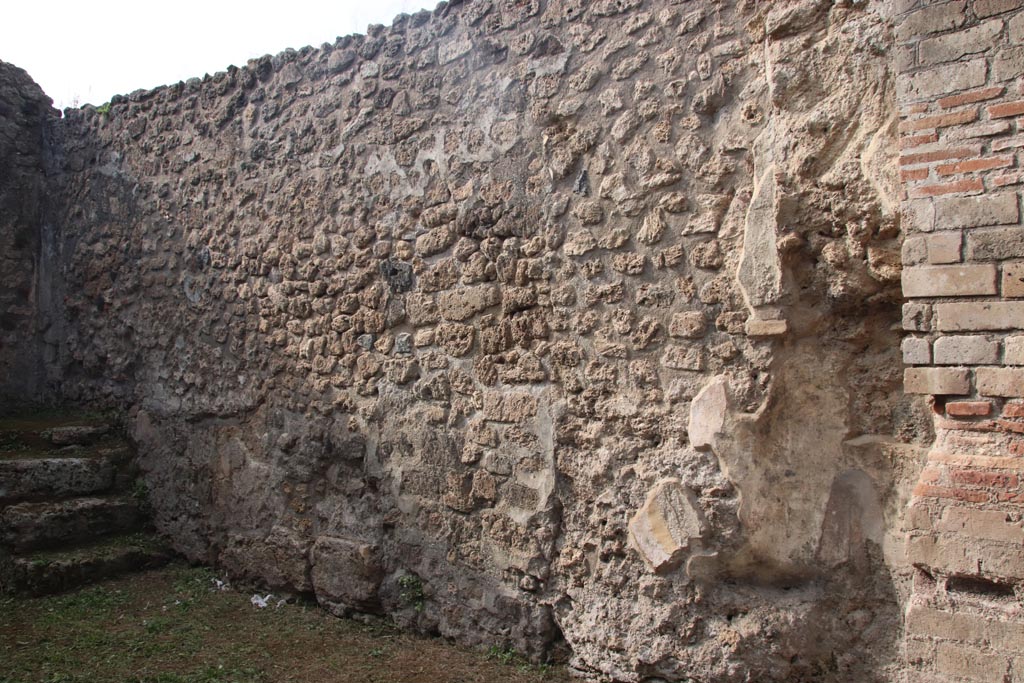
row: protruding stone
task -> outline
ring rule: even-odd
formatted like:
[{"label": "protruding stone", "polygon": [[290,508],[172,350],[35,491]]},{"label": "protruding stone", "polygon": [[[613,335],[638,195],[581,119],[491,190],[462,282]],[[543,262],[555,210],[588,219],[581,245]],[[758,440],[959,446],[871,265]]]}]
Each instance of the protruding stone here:
[{"label": "protruding stone", "polygon": [[703,520],[693,492],[675,479],[666,479],[661,481],[650,491],[644,504],[629,522],[629,536],[631,542],[654,572],[660,574],[668,572],[678,567],[693,548],[694,542],[699,540],[702,534]]},{"label": "protruding stone", "polygon": [[693,400],[690,409],[688,432],[691,445],[698,450],[704,450],[712,447],[716,437],[722,430],[728,407],[728,399],[727,395],[728,379],[723,375],[718,375],[705,385]]},{"label": "protruding stone", "polygon": [[361,542],[337,537],[319,536],[311,550],[312,568],[312,582],[319,601],[335,611],[345,612],[351,609],[366,611],[376,608],[377,591],[383,576],[374,546]]},{"label": "protruding stone", "polygon": [[752,337],[761,337],[780,336],[786,334],[788,327],[787,321],[783,319],[775,320],[766,320],[753,318],[747,320],[744,327],[745,335]]},{"label": "protruding stone", "polygon": [[776,241],[776,184],[773,167],[769,167],[762,175],[752,197],[748,211],[742,253],[737,274],[740,285],[751,308],[777,303],[781,294],[781,266]]}]

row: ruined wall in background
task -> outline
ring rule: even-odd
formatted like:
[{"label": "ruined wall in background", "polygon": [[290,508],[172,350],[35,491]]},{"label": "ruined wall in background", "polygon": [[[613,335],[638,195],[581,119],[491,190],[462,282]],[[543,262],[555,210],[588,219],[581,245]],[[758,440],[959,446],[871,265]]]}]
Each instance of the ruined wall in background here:
[{"label": "ruined wall in background", "polygon": [[1019,195],[1024,176],[1019,169],[1023,104],[1020,82],[1024,69],[1024,3],[1014,0],[959,0],[945,3],[897,2],[901,165],[907,233],[903,255],[904,328],[909,332],[903,344],[906,392],[933,396],[938,437],[919,480],[907,518],[909,560],[916,568],[913,595],[906,614],[906,653],[911,681],[1018,681],[1024,670],[1019,654],[1024,643],[1024,627],[1016,595],[1024,582],[1021,473],[1024,451],[1024,335],[1024,248]]},{"label": "ruined wall in background", "polygon": [[279,589],[310,591],[331,610],[387,613],[404,625],[471,643],[508,645],[537,658],[567,654],[580,672],[615,680],[892,681],[899,675],[902,609],[912,585],[904,551],[903,512],[933,433],[925,402],[902,394],[900,354],[900,228],[893,38],[886,4],[859,2],[676,2],[669,0],[476,0],[438,7],[318,49],[293,50],[209,77],[115,99],[108,114],[86,107],[53,126],[47,222],[56,227],[61,392],[66,396],[127,406],[159,525],[183,552]]},{"label": "ruined wall in background", "polygon": [[46,181],[44,171],[44,122],[60,114],[52,108],[52,102],[24,71],[0,61],[0,410],[41,399],[44,378],[38,313],[41,293],[38,287],[38,275],[40,267],[43,208]]}]

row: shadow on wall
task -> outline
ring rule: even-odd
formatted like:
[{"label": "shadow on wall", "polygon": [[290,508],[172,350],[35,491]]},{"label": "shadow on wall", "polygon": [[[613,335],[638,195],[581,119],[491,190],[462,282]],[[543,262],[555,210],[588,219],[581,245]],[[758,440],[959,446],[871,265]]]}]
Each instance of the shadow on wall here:
[{"label": "shadow on wall", "polygon": [[538,660],[571,649],[574,668],[606,679],[882,681],[896,676],[894,646],[907,576],[896,537],[909,479],[916,476],[915,442],[930,437],[925,413],[901,395],[897,331],[900,228],[896,212],[889,26],[873,7],[855,3],[687,3],[623,0],[494,3],[477,0],[424,12],[318,50],[290,51],[206,78],[117,99],[108,111],[74,110],[55,128],[51,206],[65,315],[60,351],[66,394],[120,401],[129,407],[158,523],[184,553],[281,590],[312,591],[329,610],[382,612],[413,628],[470,643],[512,647]]}]

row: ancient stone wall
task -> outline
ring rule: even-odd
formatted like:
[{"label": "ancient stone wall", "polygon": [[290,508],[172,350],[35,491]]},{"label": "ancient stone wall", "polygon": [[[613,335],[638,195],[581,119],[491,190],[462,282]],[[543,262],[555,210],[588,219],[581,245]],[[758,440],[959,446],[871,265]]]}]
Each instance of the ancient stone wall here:
[{"label": "ancient stone wall", "polygon": [[897,2],[901,161],[907,234],[903,255],[904,328],[910,333],[903,343],[906,392],[932,396],[938,437],[915,489],[907,520],[910,537],[908,559],[916,568],[914,591],[906,614],[906,655],[913,681],[1000,681],[1020,678],[1024,669],[1018,655],[1024,642],[1024,626],[1015,594],[1024,579],[1021,474],[1024,445],[1024,368],[1024,305],[1022,236],[1019,189],[1024,177],[1018,169],[1022,112],[1020,78],[1024,72],[1024,3],[1004,0],[978,0],[941,3]]},{"label": "ancient stone wall", "polygon": [[[438,7],[321,47],[268,56],[212,76],[115,99],[108,110],[72,110],[48,127],[44,248],[61,268],[46,272],[59,357],[50,367],[64,397],[112,402],[128,409],[160,528],[186,553],[278,590],[311,591],[329,610],[386,613],[406,626],[476,644],[511,646],[536,658],[569,655],[574,668],[596,679],[630,681],[896,681],[910,669],[928,681],[968,643],[971,658],[993,653],[956,635],[976,623],[1013,624],[984,606],[960,612],[950,595],[1004,593],[1011,576],[944,568],[942,549],[982,521],[1012,536],[1020,519],[995,516],[1014,502],[1012,377],[996,362],[1015,348],[1006,324],[953,335],[948,320],[1004,320],[986,305],[1010,306],[1016,236],[1014,2],[932,3],[838,1],[472,0]],[[981,531],[957,548],[1009,552]],[[938,394],[936,418],[921,394]]]},{"label": "ancient stone wall", "polygon": [[42,297],[43,309],[49,309],[45,291],[40,291],[38,275],[45,266],[42,262],[43,202],[46,181],[43,167],[44,145],[44,122],[59,113],[51,108],[52,103],[24,71],[0,61],[0,410],[41,399],[44,381],[42,331],[43,321],[38,314]]}]

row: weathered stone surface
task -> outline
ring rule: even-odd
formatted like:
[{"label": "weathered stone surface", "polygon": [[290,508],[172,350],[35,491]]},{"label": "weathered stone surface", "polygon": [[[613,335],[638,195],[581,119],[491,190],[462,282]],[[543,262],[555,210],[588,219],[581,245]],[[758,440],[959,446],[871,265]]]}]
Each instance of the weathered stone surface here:
[{"label": "weathered stone surface", "polygon": [[1008,365],[1024,365],[1024,336],[1011,336],[1004,339],[1004,363]]},{"label": "weathered stone surface", "polygon": [[680,484],[678,480],[669,479],[658,482],[648,495],[644,504],[629,521],[630,541],[654,573],[665,573],[678,567],[702,535],[703,529],[702,516],[691,491]]},{"label": "weathered stone surface", "polygon": [[747,214],[743,246],[737,277],[750,306],[755,307],[777,303],[781,291],[781,268],[777,247],[776,190],[775,167],[769,167],[763,173],[756,186]]},{"label": "weathered stone surface", "polygon": [[936,340],[933,347],[934,351],[934,363],[941,365],[971,365],[992,364],[997,362],[999,346],[996,341],[980,335],[956,335],[942,337]]},{"label": "weathered stone surface", "polygon": [[97,493],[111,488],[114,484],[115,470],[111,459],[99,457],[60,457],[52,458],[14,459],[0,460],[0,502],[45,496],[64,497]]},{"label": "weathered stone surface", "polygon": [[983,396],[1007,397],[1012,398],[1024,396],[1024,369],[1016,368],[995,368],[983,367],[977,369],[977,386],[979,394]]},{"label": "weathered stone surface", "polygon": [[691,445],[698,449],[705,449],[713,447],[717,434],[722,430],[728,410],[728,379],[724,376],[716,376],[700,390],[691,403],[688,427],[688,434]]},{"label": "weathered stone surface", "polygon": [[993,295],[997,291],[995,266],[990,264],[957,266],[926,266],[904,269],[902,273],[903,295],[908,298]]},{"label": "weathered stone surface", "polygon": [[934,306],[937,320],[936,326],[938,330],[947,332],[964,331],[1001,330],[1024,329],[1024,302],[1002,302],[941,303]]},{"label": "weathered stone surface", "polygon": [[45,430],[40,433],[42,437],[56,446],[79,445],[90,443],[110,431],[110,427],[106,425],[85,426],[69,425]]},{"label": "weathered stone surface", "polygon": [[984,84],[987,76],[987,65],[985,59],[977,59],[967,62],[957,62],[935,66],[927,70],[914,73],[900,80],[898,95],[902,101],[909,102],[933,99],[944,94],[980,86]]},{"label": "weathered stone surface", "polygon": [[1014,258],[1024,258],[1024,232],[1018,226],[1013,228],[973,231],[968,235],[967,244],[967,256],[974,260],[990,260]]},{"label": "weathered stone surface", "polygon": [[931,345],[928,340],[912,337],[907,337],[902,342],[901,347],[904,365],[926,365],[932,362]]},{"label": "weathered stone surface", "polygon": [[27,502],[11,505],[0,511],[0,544],[17,549],[38,548],[104,534],[137,530],[143,525],[144,517],[137,501],[127,497],[81,497],[65,501]]},{"label": "weathered stone surface", "polygon": [[438,311],[443,319],[455,321],[464,321],[500,303],[501,297],[499,290],[495,286],[485,285],[480,286],[443,292],[438,298]]},{"label": "weathered stone surface", "polygon": [[4,253],[0,261],[0,406],[0,410],[23,408],[26,403],[43,399],[42,384],[45,377],[42,366],[44,340],[37,334],[45,318],[37,308],[49,304],[48,272],[49,262],[39,260],[41,241],[39,225],[46,190],[44,163],[44,130],[47,120],[59,116],[51,101],[22,69],[0,61],[0,252]]},{"label": "weathered stone surface", "polygon": [[904,370],[904,389],[907,393],[918,394],[943,395],[965,395],[970,393],[971,384],[970,377],[970,371],[964,369],[940,368],[914,368]]},{"label": "weathered stone surface", "polygon": [[311,549],[312,585],[321,603],[331,609],[344,613],[349,610],[374,611],[379,608],[377,594],[383,576],[374,546],[347,538],[319,536]]},{"label": "weathered stone surface", "polygon": [[753,318],[746,321],[744,328],[745,333],[751,337],[772,337],[784,335],[788,330],[788,324],[786,320],[777,319],[769,320]]}]

